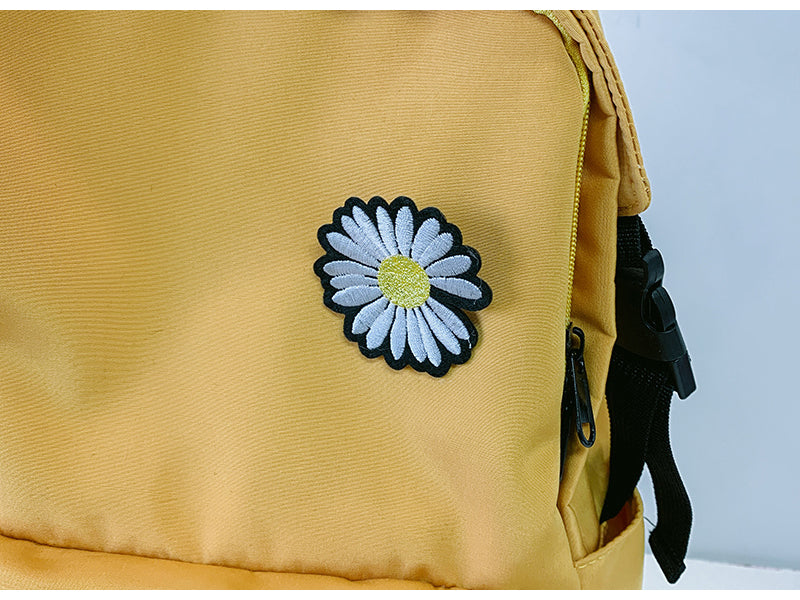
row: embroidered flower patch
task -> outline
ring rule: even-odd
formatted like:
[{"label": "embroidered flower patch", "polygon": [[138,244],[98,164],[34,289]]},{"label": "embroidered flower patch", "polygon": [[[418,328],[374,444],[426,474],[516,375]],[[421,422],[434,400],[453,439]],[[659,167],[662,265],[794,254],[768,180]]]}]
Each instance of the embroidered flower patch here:
[{"label": "embroidered flower patch", "polygon": [[443,376],[453,364],[465,363],[477,340],[477,330],[462,310],[477,311],[489,305],[492,295],[490,287],[477,276],[481,263],[478,251],[463,244],[459,229],[447,221],[438,209],[431,207],[418,210],[411,198],[398,197],[389,205],[383,198],[373,197],[368,204],[357,198],[351,198],[333,213],[333,223],[318,228],[318,240],[327,253],[315,262],[314,269],[324,288],[324,303],[331,309],[345,315],[344,332],[348,339],[357,342],[362,353],[371,358],[383,355],[391,368],[400,369],[407,365],[435,376]]}]

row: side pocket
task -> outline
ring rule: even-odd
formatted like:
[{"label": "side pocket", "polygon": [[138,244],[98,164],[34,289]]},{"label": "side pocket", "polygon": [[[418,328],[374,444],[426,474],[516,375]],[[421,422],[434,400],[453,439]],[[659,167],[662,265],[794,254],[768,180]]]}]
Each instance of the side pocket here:
[{"label": "side pocket", "polygon": [[574,563],[582,589],[641,589],[643,568],[644,544],[643,507],[639,493],[635,490],[633,495],[618,514],[603,525],[601,544],[599,549]]}]

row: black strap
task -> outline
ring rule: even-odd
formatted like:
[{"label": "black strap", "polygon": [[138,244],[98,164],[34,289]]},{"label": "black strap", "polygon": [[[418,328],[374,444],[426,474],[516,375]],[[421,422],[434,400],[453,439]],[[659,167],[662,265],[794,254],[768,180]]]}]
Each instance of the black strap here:
[{"label": "black strap", "polygon": [[683,572],[692,519],[691,504],[673,457],[669,439],[669,413],[672,394],[677,389],[683,398],[695,388],[688,355],[674,316],[674,308],[662,286],[663,266],[658,251],[654,250],[640,217],[619,217],[618,224],[617,288],[617,313],[618,339],[612,354],[606,390],[611,426],[611,448],[609,486],[601,516],[601,522],[616,516],[631,496],[646,463],[651,474],[657,507],[658,521],[649,538],[653,553],[668,581],[674,584]]}]

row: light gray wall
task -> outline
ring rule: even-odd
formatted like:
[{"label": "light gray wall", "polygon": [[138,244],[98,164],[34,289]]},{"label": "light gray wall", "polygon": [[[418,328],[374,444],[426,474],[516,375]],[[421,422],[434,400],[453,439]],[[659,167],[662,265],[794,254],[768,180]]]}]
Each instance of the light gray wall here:
[{"label": "light gray wall", "polygon": [[[653,192],[653,203],[643,216],[657,247],[663,252],[666,266],[665,285],[676,303],[680,323],[692,357],[699,388],[687,401],[672,403],[672,439],[679,467],[693,501],[695,516],[690,557],[800,569],[800,364],[796,347],[800,342],[800,150],[800,51],[797,40],[800,12],[699,12],[601,11],[605,32],[615,56],[632,107]],[[648,479],[641,485],[648,518],[655,522],[655,507]]]}]

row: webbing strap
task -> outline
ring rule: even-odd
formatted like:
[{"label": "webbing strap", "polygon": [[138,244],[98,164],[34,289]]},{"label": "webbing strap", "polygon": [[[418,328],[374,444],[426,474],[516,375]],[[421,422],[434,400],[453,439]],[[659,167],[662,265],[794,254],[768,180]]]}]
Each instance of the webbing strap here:
[{"label": "webbing strap", "polygon": [[[649,357],[625,347],[632,345],[622,335],[613,349],[607,383],[606,393],[611,424],[611,446],[609,486],[600,520],[605,521],[615,516],[631,496],[646,463],[651,475],[656,501],[658,521],[649,538],[651,549],[668,581],[674,584],[683,573],[692,520],[690,501],[674,460],[669,439],[669,413],[672,394],[676,389],[676,373],[686,373],[675,369],[672,355],[660,360],[652,357],[660,355],[657,349],[648,349]],[[617,322],[627,321],[626,332],[634,331],[641,323],[631,325],[631,321],[648,322],[650,327],[669,329],[668,334],[680,336],[672,310],[673,321],[664,326],[665,319],[649,313],[661,307],[651,308],[651,297],[655,296],[662,302],[666,292],[661,285],[661,276],[654,277],[644,262],[644,256],[655,252],[640,217],[635,216],[618,218],[617,286],[618,290]],[[641,314],[628,315],[634,302],[620,302],[621,278],[625,278],[629,298],[631,289],[641,291]],[[695,384],[692,377],[688,386],[690,394]],[[687,381],[682,381],[680,388],[687,389]],[[688,366],[688,356],[679,357]]]}]

